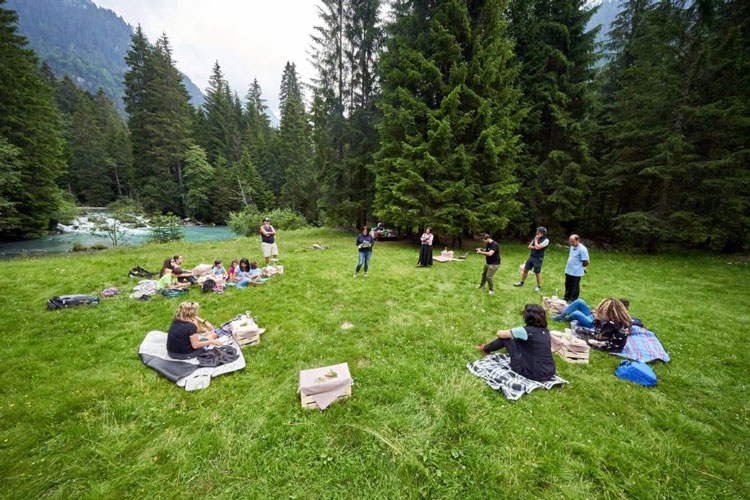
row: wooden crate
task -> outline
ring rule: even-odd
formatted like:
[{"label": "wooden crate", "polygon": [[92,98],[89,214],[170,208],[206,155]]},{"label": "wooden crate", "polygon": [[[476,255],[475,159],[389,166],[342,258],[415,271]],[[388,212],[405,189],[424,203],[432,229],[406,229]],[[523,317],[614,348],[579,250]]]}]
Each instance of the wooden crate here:
[{"label": "wooden crate", "polygon": [[235,335],[235,339],[240,347],[250,346],[254,346],[259,344],[260,340],[260,332],[256,332],[251,334],[243,334]]},{"label": "wooden crate", "polygon": [[590,351],[585,352],[581,353],[571,351],[564,346],[563,346],[558,349],[557,354],[565,361],[569,363],[578,364],[588,364]]},{"label": "wooden crate", "polygon": [[[313,397],[313,396],[300,393],[301,399],[301,404],[302,408],[307,409],[319,409],[319,408]],[[332,404],[343,399],[349,398],[351,395],[351,390],[352,386],[350,386],[345,393],[338,397]]]}]

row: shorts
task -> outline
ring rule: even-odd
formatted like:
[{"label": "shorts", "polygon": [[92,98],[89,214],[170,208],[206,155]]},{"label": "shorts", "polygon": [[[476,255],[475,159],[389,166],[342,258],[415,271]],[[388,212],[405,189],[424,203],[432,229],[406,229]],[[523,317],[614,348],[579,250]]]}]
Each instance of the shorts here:
[{"label": "shorts", "polygon": [[535,274],[540,274],[543,262],[543,258],[533,257],[529,257],[525,264],[524,270],[528,271],[533,268]]},{"label": "shorts", "polygon": [[268,243],[262,242],[261,246],[264,257],[267,258],[271,256],[271,255],[278,256],[278,249],[276,243]]}]

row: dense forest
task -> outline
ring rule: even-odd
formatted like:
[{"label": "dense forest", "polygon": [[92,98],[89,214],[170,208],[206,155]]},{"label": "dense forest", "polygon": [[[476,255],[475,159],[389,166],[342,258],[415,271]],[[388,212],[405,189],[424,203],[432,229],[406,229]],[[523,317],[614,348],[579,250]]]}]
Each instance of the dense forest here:
[{"label": "dense forest", "polygon": [[307,86],[291,60],[282,67],[280,127],[269,125],[262,90],[254,79],[243,96],[229,86],[217,61],[202,105],[195,110],[175,64],[167,35],[151,42],[138,27],[130,38],[123,84],[126,122],[103,91],[90,92],[41,65],[15,28],[17,16],[0,2],[0,232],[4,238],[35,237],[51,227],[70,203],[102,205],[125,197],[151,213],[171,213],[211,222],[279,208],[300,214],[311,224],[358,225],[381,220],[408,235],[429,223],[445,241],[488,231],[500,237],[525,238],[536,225],[546,225],[556,240],[574,231],[594,240],[658,251],[673,245],[731,251],[750,248],[750,149],[750,3],[743,1],[671,1],[637,0],[623,2],[606,38],[589,25],[597,7],[583,0],[399,0],[392,2],[390,20],[384,20],[382,0],[322,0],[309,52],[316,71]]}]

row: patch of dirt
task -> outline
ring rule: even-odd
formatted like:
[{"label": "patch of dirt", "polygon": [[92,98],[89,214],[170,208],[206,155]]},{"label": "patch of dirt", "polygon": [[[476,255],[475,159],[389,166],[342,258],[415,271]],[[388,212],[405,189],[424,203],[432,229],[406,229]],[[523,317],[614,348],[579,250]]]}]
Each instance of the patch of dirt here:
[{"label": "patch of dirt", "polygon": [[348,330],[354,328],[354,324],[353,324],[350,322],[346,321],[341,324],[340,328],[344,330]]},{"label": "patch of dirt", "polygon": [[365,358],[364,358],[357,360],[357,367],[361,368],[369,365],[369,360]]}]

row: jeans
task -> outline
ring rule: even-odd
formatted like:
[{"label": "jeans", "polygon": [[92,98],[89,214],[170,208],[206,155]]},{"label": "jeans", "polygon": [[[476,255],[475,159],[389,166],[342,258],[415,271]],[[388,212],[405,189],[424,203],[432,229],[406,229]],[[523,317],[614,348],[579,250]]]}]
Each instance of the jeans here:
[{"label": "jeans", "polygon": [[485,282],[488,282],[489,290],[492,291],[494,290],[494,287],[492,279],[494,275],[499,267],[499,264],[495,265],[493,264],[485,264],[483,270],[480,286],[484,286]]},{"label": "jeans", "polygon": [[565,291],[564,300],[569,303],[574,301],[578,299],[580,292],[580,284],[581,276],[573,276],[566,273],[565,276]]},{"label": "jeans", "polygon": [[370,251],[359,250],[359,259],[357,267],[355,272],[358,273],[364,263],[364,272],[367,273],[368,269],[369,262],[373,251],[369,250]]},{"label": "jeans", "polygon": [[242,279],[236,283],[236,287],[240,288],[244,288],[248,287],[252,283],[252,279],[250,278],[244,278]]},{"label": "jeans", "polygon": [[582,326],[590,328],[593,327],[593,323],[594,319],[589,305],[583,299],[577,299],[564,309],[563,314],[567,316],[571,320],[575,320]]}]

